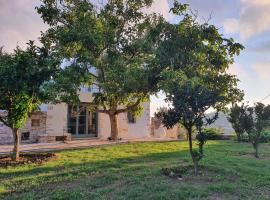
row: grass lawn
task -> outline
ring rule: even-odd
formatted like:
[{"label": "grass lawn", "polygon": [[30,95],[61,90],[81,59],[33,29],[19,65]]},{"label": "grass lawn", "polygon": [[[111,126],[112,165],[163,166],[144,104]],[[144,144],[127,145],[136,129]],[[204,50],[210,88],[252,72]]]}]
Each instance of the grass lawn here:
[{"label": "grass lawn", "polygon": [[27,166],[21,166],[4,168],[0,168],[0,199],[16,199],[20,200],[27,199],[61,199],[65,200],[70,199],[75,200],[92,199],[171,199],[270,199],[270,144],[264,144],[260,146],[261,159],[256,159],[251,154],[253,150],[250,144],[240,144],[230,141],[211,141],[206,144],[205,152],[206,156],[201,163],[207,170],[200,177],[195,177],[186,173],[181,180],[170,178],[161,174],[161,169],[165,167],[180,167],[190,165],[191,161],[188,151],[188,147],[186,142],[167,142],[161,143],[153,142],[128,144],[79,150],[69,150],[57,152],[57,158],[49,162],[39,165],[32,164]]}]

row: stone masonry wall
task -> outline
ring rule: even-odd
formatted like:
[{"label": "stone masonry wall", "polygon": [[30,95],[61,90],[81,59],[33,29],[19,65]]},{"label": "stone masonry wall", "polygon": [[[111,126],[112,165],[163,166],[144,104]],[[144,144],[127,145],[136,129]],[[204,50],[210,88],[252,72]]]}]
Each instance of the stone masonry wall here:
[{"label": "stone masonry wall", "polygon": [[[29,139],[21,141],[24,142],[29,142],[34,143],[32,142],[37,142],[38,136],[46,133],[46,115],[48,115],[44,112],[36,112],[32,114],[27,123],[25,127],[21,130],[21,134],[24,135],[28,135],[29,132]],[[2,123],[0,123],[0,145],[7,144],[12,144],[13,142],[13,137],[11,129],[6,126]]]}]

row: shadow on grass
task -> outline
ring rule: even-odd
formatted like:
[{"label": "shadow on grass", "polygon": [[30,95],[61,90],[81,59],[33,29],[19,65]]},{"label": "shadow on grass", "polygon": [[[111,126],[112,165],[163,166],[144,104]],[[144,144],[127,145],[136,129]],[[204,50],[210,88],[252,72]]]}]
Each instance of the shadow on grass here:
[{"label": "shadow on grass", "polygon": [[[6,169],[8,170],[0,174],[1,184],[3,184],[6,191],[1,194],[0,195],[6,195],[12,192],[20,193],[41,187],[48,187],[47,184],[55,185],[56,184],[60,184],[66,181],[75,181],[81,178],[101,178],[110,175],[111,177],[120,175],[125,177],[134,176],[139,176],[140,172],[144,176],[151,174],[157,176],[161,176],[160,170],[164,167],[187,165],[192,164],[188,150],[180,150],[178,151],[173,151],[154,153],[119,158],[110,157],[109,153],[107,160],[92,161],[76,160],[80,163],[73,163],[72,159],[64,163],[55,163],[53,162],[42,165],[35,166],[30,166],[30,169],[23,169],[18,168],[19,171]],[[203,165],[214,165],[216,162],[209,162],[209,160],[217,161],[223,164],[217,169],[217,173],[224,172],[223,176],[231,172],[231,169],[226,170],[226,167],[229,167],[231,163],[235,162],[240,159],[237,157],[233,157],[233,153],[239,151],[246,151],[249,149],[245,146],[240,149],[238,148],[238,144],[228,143],[219,143],[208,145],[206,145],[205,151],[207,160]],[[80,153],[80,150],[63,150],[58,153]],[[230,157],[230,162],[226,163],[226,159],[226,155]],[[85,154],[92,152],[81,152]],[[124,150],[128,150],[132,151],[132,148]],[[224,151],[220,150],[225,147]],[[112,147],[104,147],[107,148],[114,148]]]}]

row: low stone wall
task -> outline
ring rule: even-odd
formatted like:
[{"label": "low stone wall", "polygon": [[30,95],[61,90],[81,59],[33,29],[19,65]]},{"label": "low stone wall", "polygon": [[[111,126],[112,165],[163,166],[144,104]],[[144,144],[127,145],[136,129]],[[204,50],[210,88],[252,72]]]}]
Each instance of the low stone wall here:
[{"label": "low stone wall", "polygon": [[158,119],[153,117],[151,120],[151,133],[152,137],[161,138],[173,138],[177,139],[179,135],[179,127],[180,126],[176,125],[172,128],[171,129],[167,129]]},{"label": "low stone wall", "polygon": [[64,134],[60,135],[62,134],[56,135],[42,135],[38,136],[38,142],[41,143],[53,143],[59,141],[70,141],[72,140],[71,135],[72,134],[66,133],[63,135]]}]

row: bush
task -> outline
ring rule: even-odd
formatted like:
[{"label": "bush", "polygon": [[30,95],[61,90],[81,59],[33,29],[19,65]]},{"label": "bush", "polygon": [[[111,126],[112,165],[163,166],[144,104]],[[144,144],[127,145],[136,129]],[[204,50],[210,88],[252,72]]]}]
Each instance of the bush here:
[{"label": "bush", "polygon": [[262,143],[266,143],[270,142],[270,132],[268,131],[263,131],[263,132],[261,136],[260,141]]},{"label": "bush", "polygon": [[222,135],[222,131],[221,133],[220,129],[214,128],[203,128],[202,133],[204,136],[205,138],[206,136],[207,140],[219,140],[223,139]]},{"label": "bush", "polygon": [[[262,143],[266,143],[270,142],[270,132],[268,131],[264,131],[260,137],[260,142]],[[241,138],[241,142],[250,142],[248,134],[244,133],[246,134],[243,134]],[[237,139],[235,135],[234,140],[238,140]]]}]

